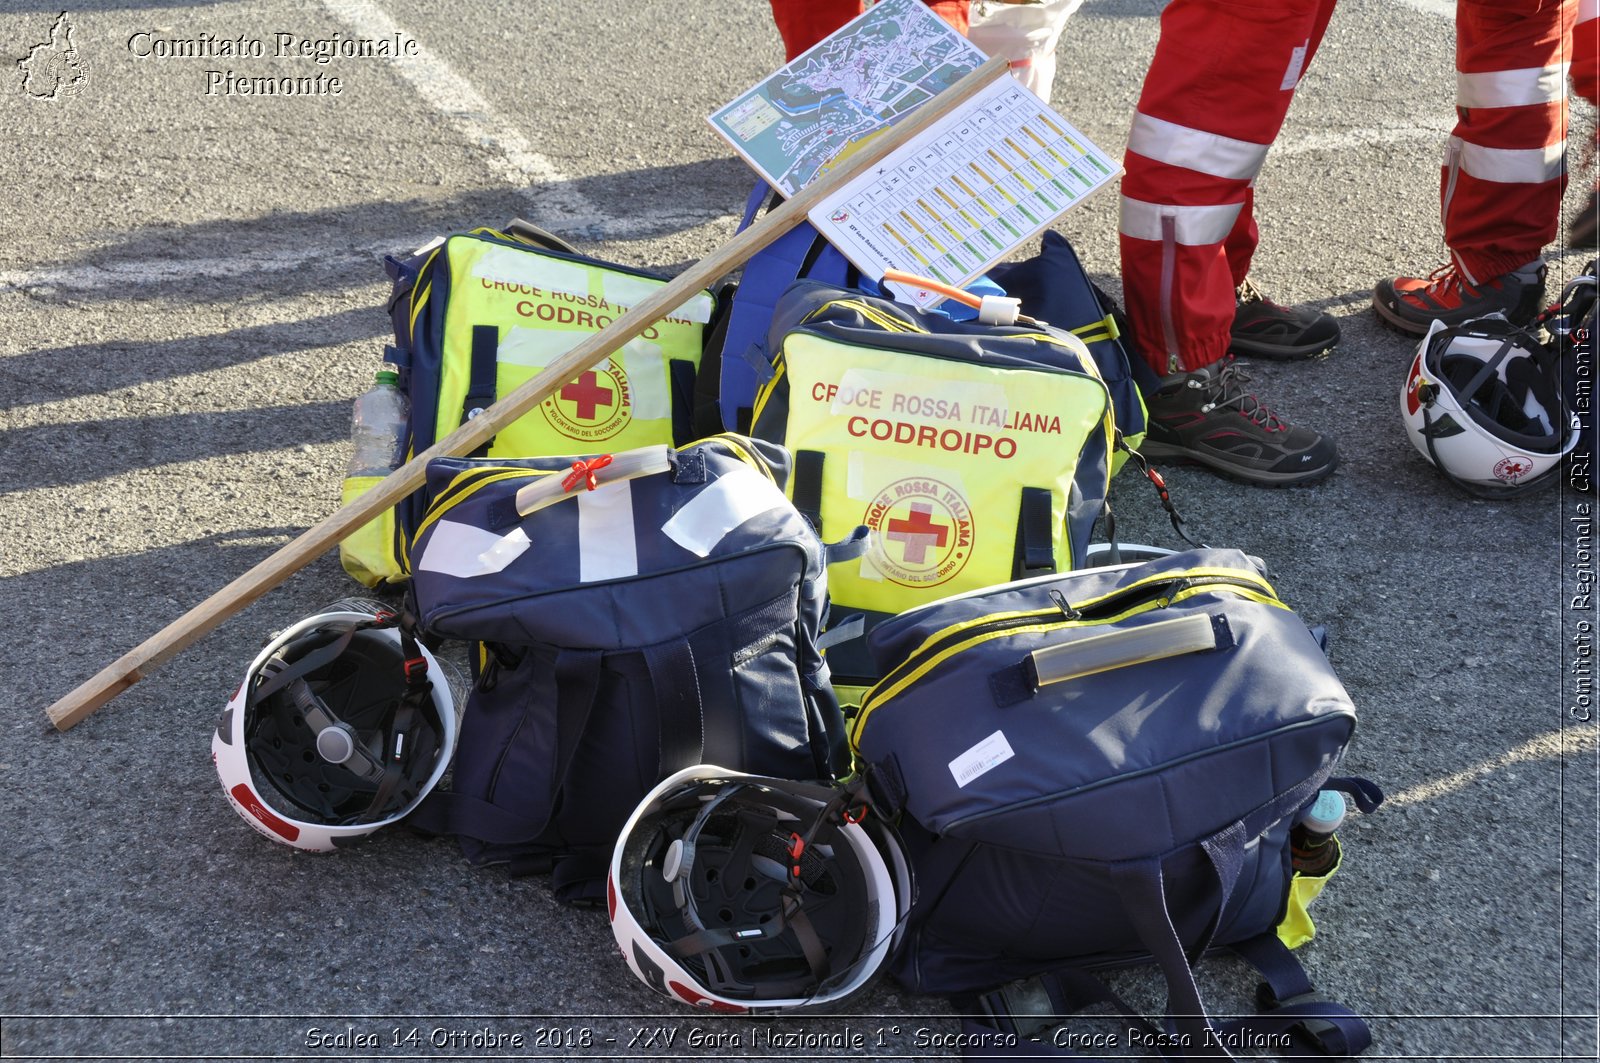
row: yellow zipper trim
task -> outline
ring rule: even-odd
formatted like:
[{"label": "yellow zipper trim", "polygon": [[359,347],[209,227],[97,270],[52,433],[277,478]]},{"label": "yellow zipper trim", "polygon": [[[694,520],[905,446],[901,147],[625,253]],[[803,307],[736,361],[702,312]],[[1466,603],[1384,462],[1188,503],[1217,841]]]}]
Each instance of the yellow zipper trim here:
[{"label": "yellow zipper trim", "polygon": [[[485,475],[486,470],[497,467],[489,466],[463,472],[455,477],[430,506],[413,537],[417,538],[446,513],[484,487],[505,480],[519,478],[533,478],[560,474],[569,470],[538,470],[523,468],[502,468],[497,472]],[[462,483],[470,477],[479,477],[469,483]],[[452,497],[452,490],[457,493]]]},{"label": "yellow zipper trim", "polygon": [[414,334],[418,317],[431,292],[432,280],[430,269],[435,259],[448,243],[448,239],[431,251],[418,271],[418,282],[426,275],[428,281],[420,290],[414,286],[411,293],[408,332],[412,339],[412,345],[415,346]]},{"label": "yellow zipper trim", "polygon": [[763,411],[775,388],[786,374],[786,360],[781,348],[772,362],[773,376],[759,388],[752,408],[751,419],[752,428]]},{"label": "yellow zipper trim", "polygon": [[[997,637],[1075,627],[1097,626],[1114,623],[1154,608],[1164,607],[1202,592],[1220,589],[1215,583],[1189,587],[1170,597],[1141,603],[1113,616],[1088,620],[1063,619],[1049,623],[1005,628],[979,634],[946,647],[881,691],[875,686],[865,693],[852,725],[851,745],[858,744],[865,720],[874,708],[904,691],[906,687],[952,655]],[[1266,586],[1264,582],[1235,570],[1192,570],[1150,577],[1122,587],[1111,593],[1079,603],[1070,603],[1074,609],[1081,610],[1144,585],[1176,579],[1202,578],[1206,575],[1248,579]],[[937,641],[961,630],[1007,619],[1060,614],[1058,607],[1046,610],[991,614],[942,629],[929,636],[907,659],[911,659]],[[1227,583],[1219,587],[1261,604],[1288,609],[1270,590],[1263,594]]]},{"label": "yellow zipper trim", "polygon": [[1080,327],[1068,330],[1073,334],[1087,343],[1119,339],[1121,334],[1112,315],[1108,315],[1103,318]]},{"label": "yellow zipper trim", "polygon": [[745,446],[734,433],[721,433],[708,438],[702,442],[716,441],[734,453],[735,457],[758,470],[771,482],[776,485],[777,481],[769,465],[765,460]]}]

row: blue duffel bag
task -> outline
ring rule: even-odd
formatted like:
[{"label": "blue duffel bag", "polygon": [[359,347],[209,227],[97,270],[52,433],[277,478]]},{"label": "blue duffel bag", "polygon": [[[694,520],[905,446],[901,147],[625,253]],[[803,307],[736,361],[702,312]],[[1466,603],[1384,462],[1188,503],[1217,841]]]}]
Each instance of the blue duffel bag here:
[{"label": "blue duffel bag", "polygon": [[[1323,790],[1344,790],[1367,812],[1383,795],[1366,780],[1332,778],[1357,723],[1354,708],[1315,634],[1277,596],[1258,562],[1237,550],[1199,549],[1137,563],[1025,580],[919,607],[876,626],[868,641],[884,678],[865,695],[849,735],[874,793],[898,810],[919,892],[893,972],[909,989],[952,995],[969,1011],[1005,1017],[1006,986],[1037,978],[1053,1012],[1117,1000],[1087,973],[1101,967],[1156,961],[1169,983],[1169,1026],[1127,1026],[1172,1055],[1216,1055],[1230,1044],[1293,1036],[1334,1054],[1356,1053],[1370,1040],[1364,1022],[1341,1006],[1308,998],[1310,984],[1278,929],[1291,915],[1308,928],[1291,856],[1290,830]],[[1245,1027],[1210,1022],[1191,968],[1208,948],[1227,947],[1251,960],[1267,978],[1262,1012]]]}]

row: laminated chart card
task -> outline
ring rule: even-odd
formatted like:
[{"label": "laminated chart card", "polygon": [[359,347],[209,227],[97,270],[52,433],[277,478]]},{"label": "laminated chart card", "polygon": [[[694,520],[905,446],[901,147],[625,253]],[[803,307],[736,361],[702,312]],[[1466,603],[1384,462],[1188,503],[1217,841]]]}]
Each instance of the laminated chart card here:
[{"label": "laminated chart card", "polygon": [[[1121,167],[1037,96],[1005,76],[981,90],[968,105],[933,126],[825,200],[807,215],[812,224],[868,277],[879,278],[890,268],[960,287],[973,280],[1117,175]],[[924,309],[943,300],[938,293],[890,282],[895,295]]]}]

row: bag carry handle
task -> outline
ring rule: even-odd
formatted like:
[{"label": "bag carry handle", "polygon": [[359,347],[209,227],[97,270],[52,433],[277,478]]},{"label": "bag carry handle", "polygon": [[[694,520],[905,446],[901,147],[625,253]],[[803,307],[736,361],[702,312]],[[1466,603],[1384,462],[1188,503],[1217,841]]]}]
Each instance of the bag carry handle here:
[{"label": "bag carry handle", "polygon": [[1035,650],[1026,659],[1033,690],[1094,674],[1172,657],[1227,648],[1234,643],[1221,615],[1196,614],[1108,632]]},{"label": "bag carry handle", "polygon": [[581,255],[580,251],[573,245],[556,235],[522,218],[513,218],[506,226],[504,230],[507,234],[547,249],[574,255]]}]

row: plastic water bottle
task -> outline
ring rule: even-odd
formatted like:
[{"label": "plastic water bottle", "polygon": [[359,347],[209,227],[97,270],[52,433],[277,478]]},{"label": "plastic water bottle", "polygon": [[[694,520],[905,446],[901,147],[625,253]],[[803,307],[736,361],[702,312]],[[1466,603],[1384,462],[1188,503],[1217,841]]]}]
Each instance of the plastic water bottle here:
[{"label": "plastic water bottle", "polygon": [[1295,873],[1312,877],[1324,876],[1331,872],[1339,860],[1339,845],[1334,839],[1334,833],[1344,820],[1346,808],[1343,796],[1337,791],[1323,790],[1309,809],[1291,831],[1291,861]]},{"label": "plastic water bottle", "polygon": [[398,374],[390,370],[379,370],[376,375],[374,387],[356,399],[353,410],[352,433],[354,448],[348,468],[349,477],[385,477],[403,462],[409,411],[408,399],[398,388]]}]

